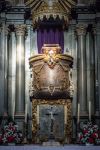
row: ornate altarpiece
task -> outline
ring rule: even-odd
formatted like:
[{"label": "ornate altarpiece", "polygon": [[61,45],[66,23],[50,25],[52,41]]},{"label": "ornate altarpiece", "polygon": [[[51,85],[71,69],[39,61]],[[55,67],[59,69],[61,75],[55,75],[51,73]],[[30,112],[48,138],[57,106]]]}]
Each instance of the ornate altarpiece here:
[{"label": "ornate altarpiece", "polygon": [[72,91],[71,78],[70,73],[70,69],[72,66],[73,59],[70,55],[61,54],[61,49],[58,44],[54,45],[44,45],[42,48],[43,54],[40,54],[36,56],[31,57],[29,61],[30,61],[31,75],[31,79],[30,96],[32,103],[32,124],[33,142],[38,143],[46,141],[53,139],[63,143],[69,143],[71,142],[72,132],[72,97],[71,98]]}]

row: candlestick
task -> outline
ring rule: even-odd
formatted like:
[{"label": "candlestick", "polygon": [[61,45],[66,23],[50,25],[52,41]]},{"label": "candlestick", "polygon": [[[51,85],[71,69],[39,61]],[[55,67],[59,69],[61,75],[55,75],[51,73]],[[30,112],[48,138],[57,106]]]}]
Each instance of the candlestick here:
[{"label": "candlestick", "polygon": [[91,121],[91,101],[89,101],[89,121]]},{"label": "candlestick", "polygon": [[67,124],[67,106],[64,107],[65,113],[65,124]]},{"label": "candlestick", "polygon": [[78,103],[78,107],[77,116],[77,122],[79,125],[80,117],[80,103]]},{"label": "candlestick", "polygon": [[37,106],[37,124],[39,124],[39,106]]},{"label": "candlestick", "polygon": [[27,123],[27,104],[26,102],[25,111],[25,123]]}]

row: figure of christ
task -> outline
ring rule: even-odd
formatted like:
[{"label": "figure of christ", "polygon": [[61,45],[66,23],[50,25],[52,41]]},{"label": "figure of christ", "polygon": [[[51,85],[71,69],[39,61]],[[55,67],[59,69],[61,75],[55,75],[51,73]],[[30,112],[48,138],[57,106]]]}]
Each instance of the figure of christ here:
[{"label": "figure of christ", "polygon": [[53,107],[51,106],[50,110],[46,115],[51,118],[49,119],[51,120],[50,123],[50,134],[53,135],[54,130],[53,132],[54,128],[54,123],[55,119],[54,116],[59,114],[53,113],[53,109],[52,111]]}]

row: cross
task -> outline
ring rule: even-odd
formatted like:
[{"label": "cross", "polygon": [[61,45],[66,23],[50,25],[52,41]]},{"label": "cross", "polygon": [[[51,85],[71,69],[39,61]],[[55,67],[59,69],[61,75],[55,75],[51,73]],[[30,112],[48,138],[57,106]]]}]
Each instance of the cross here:
[{"label": "cross", "polygon": [[45,115],[50,116],[51,120],[50,128],[51,132],[50,130],[51,134],[53,131],[54,120],[54,116],[59,114],[53,113],[53,107],[51,106],[49,110],[51,110]]}]

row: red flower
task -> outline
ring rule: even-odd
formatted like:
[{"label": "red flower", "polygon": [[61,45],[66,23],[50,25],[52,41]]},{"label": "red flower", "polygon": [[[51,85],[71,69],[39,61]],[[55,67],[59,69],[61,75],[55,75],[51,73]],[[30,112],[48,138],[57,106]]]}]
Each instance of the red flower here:
[{"label": "red flower", "polygon": [[84,137],[82,135],[78,138],[80,138],[80,140]]},{"label": "red flower", "polygon": [[14,138],[15,137],[11,136],[9,137],[8,138],[8,143],[13,142],[14,142]]},{"label": "red flower", "polygon": [[88,130],[84,130],[83,132],[84,134],[88,133]]},{"label": "red flower", "polygon": [[97,138],[97,133],[93,133],[91,136],[91,137],[96,138]]},{"label": "red flower", "polygon": [[2,136],[0,136],[0,142],[2,142]]},{"label": "red flower", "polygon": [[92,139],[91,136],[88,140],[89,143],[94,143],[93,137]]},{"label": "red flower", "polygon": [[100,139],[100,131],[98,131],[98,136]]}]

